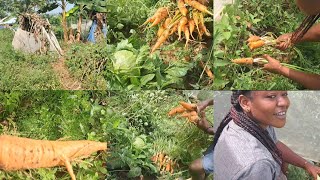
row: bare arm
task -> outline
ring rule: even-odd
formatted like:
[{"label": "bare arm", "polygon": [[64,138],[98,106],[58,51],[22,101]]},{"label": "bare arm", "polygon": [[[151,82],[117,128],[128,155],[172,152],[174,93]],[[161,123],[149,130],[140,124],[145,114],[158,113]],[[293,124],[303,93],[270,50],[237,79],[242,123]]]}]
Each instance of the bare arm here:
[{"label": "bare arm", "polygon": [[279,140],[276,144],[277,147],[280,151],[282,155],[283,161],[298,167],[305,169],[309,174],[313,176],[314,179],[316,179],[318,174],[320,173],[320,168],[314,165],[307,161],[303,158],[295,153],[288,147],[280,141]]},{"label": "bare arm", "polygon": [[201,102],[197,104],[198,112],[202,111],[208,106],[214,105],[213,104],[213,99],[208,99],[206,100]]},{"label": "bare arm", "polygon": [[292,80],[297,82],[305,87],[305,88],[310,89],[320,89],[320,75],[316,74],[312,74],[290,69],[287,67],[282,66],[279,62],[279,61],[276,60],[267,55],[265,55],[264,58],[268,60],[269,63],[264,65],[264,69],[284,76]]},{"label": "bare arm", "polygon": [[304,12],[305,14],[310,15],[315,15],[319,13],[320,13],[320,1],[318,0],[296,0],[296,3],[300,10]]}]

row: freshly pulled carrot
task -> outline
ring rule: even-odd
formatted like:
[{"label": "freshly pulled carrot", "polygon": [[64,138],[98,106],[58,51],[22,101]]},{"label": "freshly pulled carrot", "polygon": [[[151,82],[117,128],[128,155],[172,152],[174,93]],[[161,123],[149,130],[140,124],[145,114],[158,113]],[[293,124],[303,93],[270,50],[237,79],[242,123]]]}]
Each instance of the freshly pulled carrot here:
[{"label": "freshly pulled carrot", "polygon": [[205,71],[210,79],[213,80],[214,80],[214,76],[211,70],[206,66],[205,65],[203,61],[200,61],[200,66],[203,68],[205,68]]},{"label": "freshly pulled carrot", "polygon": [[257,48],[261,47],[265,45],[265,42],[262,40],[258,40],[260,41],[250,42],[248,45],[251,51],[252,50],[253,50]]},{"label": "freshly pulled carrot", "polygon": [[193,19],[195,23],[196,29],[197,27],[198,34],[200,34],[199,25],[199,16],[197,12],[198,11],[193,11]]},{"label": "freshly pulled carrot", "polygon": [[253,35],[254,36],[250,36],[247,40],[248,43],[257,41],[261,40],[261,37]]},{"label": "freshly pulled carrot", "polygon": [[165,30],[166,29],[162,26],[160,26],[157,33],[157,37],[160,37]]},{"label": "freshly pulled carrot", "polygon": [[195,116],[192,116],[188,118],[190,122],[196,124],[199,119],[200,119],[198,115],[193,115]]},{"label": "freshly pulled carrot", "polygon": [[178,24],[174,25],[170,31],[169,35],[171,35],[177,31],[178,29]]},{"label": "freshly pulled carrot", "polygon": [[180,11],[183,16],[186,16],[188,12],[187,7],[186,9],[184,0],[178,0],[177,5],[178,3],[178,7]]},{"label": "freshly pulled carrot", "polygon": [[59,141],[37,140],[7,135],[0,135],[0,168],[6,171],[20,170],[27,169],[40,168],[44,168],[58,166],[66,166],[67,169],[72,179],[75,180],[75,177],[70,161],[75,160],[74,159],[88,156],[93,153],[100,150],[107,150],[107,143],[103,143],[99,142],[84,140],[76,141]]},{"label": "freshly pulled carrot", "polygon": [[163,25],[163,26],[165,29],[168,28],[168,27],[172,20],[169,16],[165,21]]},{"label": "freshly pulled carrot", "polygon": [[168,13],[168,9],[166,7],[162,7],[161,9],[160,7],[152,17],[153,19],[154,17],[153,23],[148,27],[150,28],[160,23],[163,19],[167,17]]},{"label": "freshly pulled carrot", "polygon": [[198,115],[197,114],[197,112],[195,111],[191,111],[189,112],[183,112],[185,113],[181,114],[181,117],[188,118],[192,116]]},{"label": "freshly pulled carrot", "polygon": [[192,111],[196,111],[197,109],[197,105],[196,104],[192,104],[182,101],[179,102],[181,106],[182,105],[185,109]]},{"label": "freshly pulled carrot", "polygon": [[178,40],[182,39],[181,38],[181,33],[184,29],[185,25],[188,23],[188,19],[186,17],[182,17],[180,21],[179,20],[178,31],[178,36],[179,36]]},{"label": "freshly pulled carrot", "polygon": [[195,26],[195,23],[193,19],[191,19],[191,21],[190,19],[188,23],[189,29],[189,31],[192,38],[195,39],[192,34],[194,30]]},{"label": "freshly pulled carrot", "polygon": [[172,116],[178,113],[182,113],[186,111],[186,110],[183,106],[179,106],[177,107],[176,107],[170,110],[168,114],[170,116]]},{"label": "freshly pulled carrot", "polygon": [[153,47],[151,51],[152,54],[157,48],[158,48],[166,41],[170,34],[170,29],[166,29],[158,39],[156,43]]},{"label": "freshly pulled carrot", "polygon": [[196,9],[202,12],[207,13],[213,16],[213,13],[208,10],[206,6],[203,5],[195,0],[185,0],[185,4],[186,3]]},{"label": "freshly pulled carrot", "polygon": [[237,59],[233,59],[232,62],[238,64],[243,64],[252,65],[253,63],[253,58],[241,58]]}]

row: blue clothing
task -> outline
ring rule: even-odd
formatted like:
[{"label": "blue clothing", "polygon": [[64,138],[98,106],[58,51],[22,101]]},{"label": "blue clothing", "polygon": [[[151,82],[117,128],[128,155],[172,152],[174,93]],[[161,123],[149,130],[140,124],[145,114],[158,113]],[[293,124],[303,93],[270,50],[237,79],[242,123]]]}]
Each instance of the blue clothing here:
[{"label": "blue clothing", "polygon": [[206,174],[210,174],[214,172],[213,166],[214,162],[213,157],[213,147],[208,153],[204,155],[202,162],[203,167]]}]

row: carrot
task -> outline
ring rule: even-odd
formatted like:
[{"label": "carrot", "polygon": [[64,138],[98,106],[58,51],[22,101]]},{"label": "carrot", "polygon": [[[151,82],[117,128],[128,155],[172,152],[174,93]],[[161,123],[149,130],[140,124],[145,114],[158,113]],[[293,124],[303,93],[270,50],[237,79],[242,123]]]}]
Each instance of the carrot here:
[{"label": "carrot", "polygon": [[182,39],[181,38],[181,31],[185,30],[184,29],[184,26],[188,23],[188,19],[186,17],[182,17],[180,21],[179,20],[178,31],[178,36],[179,36],[178,40]]},{"label": "carrot", "polygon": [[185,113],[181,114],[181,117],[188,118],[192,116],[198,115],[197,114],[197,112],[196,111],[192,111],[190,112],[183,112]]},{"label": "carrot", "polygon": [[204,32],[206,36],[210,37],[211,35],[209,31],[207,30],[205,25],[203,24],[199,24],[200,30],[202,35]]},{"label": "carrot", "polygon": [[189,31],[192,38],[195,39],[192,34],[194,30],[195,26],[195,23],[193,19],[191,19],[191,21],[190,19],[188,23],[189,27]]},{"label": "carrot", "polygon": [[187,8],[185,6],[184,0],[178,0],[177,5],[178,3],[178,7],[180,11],[183,16],[186,16],[188,12]]},{"label": "carrot", "polygon": [[254,36],[250,36],[247,41],[248,42],[253,42],[261,40],[262,39],[258,36],[252,35]]},{"label": "carrot", "polygon": [[0,135],[0,168],[6,171],[20,170],[24,169],[43,168],[58,166],[66,166],[69,173],[73,180],[75,180],[75,175],[74,175],[70,161],[74,160],[74,159],[88,156],[93,153],[100,150],[107,150],[107,143],[96,142],[92,141],[85,140],[75,141],[59,141],[37,140],[32,139],[13,136],[5,135]]},{"label": "carrot", "polygon": [[166,19],[163,25],[163,26],[165,29],[169,27],[170,22],[171,24],[172,19],[170,17]]},{"label": "carrot", "polygon": [[186,3],[196,9],[202,12],[207,13],[213,16],[213,13],[208,10],[207,7],[198,2],[194,0],[185,0],[185,4]]},{"label": "carrot", "polygon": [[178,113],[181,113],[187,110],[182,106],[177,106],[179,107],[176,107],[169,111],[168,115],[171,116],[172,116]]},{"label": "carrot", "polygon": [[168,15],[168,11],[167,8],[163,7],[164,8],[159,8],[154,15],[155,19],[151,25],[148,27],[150,28],[158,24]]},{"label": "carrot", "polygon": [[199,16],[197,12],[195,11],[193,11],[193,19],[195,23],[196,29],[197,27],[198,34],[200,34],[199,25]]},{"label": "carrot", "polygon": [[174,25],[172,29],[171,29],[169,34],[171,35],[175,32],[176,32],[178,28],[178,24]]},{"label": "carrot", "polygon": [[173,161],[171,159],[170,162],[171,168],[170,173],[173,174],[174,170],[173,165],[174,167]]},{"label": "carrot", "polygon": [[205,65],[203,61],[200,61],[200,66],[203,68],[205,68],[205,71],[210,79],[213,80],[214,80],[214,76],[210,69],[206,66]]},{"label": "carrot", "polygon": [[186,41],[185,48],[189,47],[188,46],[188,42],[190,41],[190,35],[188,26],[185,26],[184,28],[185,38],[186,36]]},{"label": "carrot", "polygon": [[166,169],[164,169],[168,172],[170,172],[171,168],[171,165],[170,160],[171,162],[170,157],[168,161],[167,160]]},{"label": "carrot", "polygon": [[153,21],[157,18],[154,16],[153,16],[149,18],[139,27],[146,25],[148,23],[150,23],[155,22]]},{"label": "carrot", "polygon": [[253,58],[241,58],[237,59],[233,59],[232,62],[238,64],[245,64],[252,65],[253,63]]},{"label": "carrot", "polygon": [[160,37],[165,30],[166,29],[162,26],[160,26],[159,30],[158,28],[157,36]]},{"label": "carrot", "polygon": [[168,29],[166,29],[158,39],[156,43],[153,47],[151,51],[151,53],[152,53],[164,43],[169,36],[170,34],[169,32],[171,31]]},{"label": "carrot", "polygon": [[248,44],[251,51],[252,50],[253,50],[260,47],[264,46],[265,42],[262,40],[258,40],[260,41],[251,42]]},{"label": "carrot", "polygon": [[186,109],[192,111],[196,111],[197,109],[197,105],[196,104],[192,104],[184,102],[185,101],[180,101],[179,103]]},{"label": "carrot", "polygon": [[194,124],[199,120],[199,116],[197,115],[193,116],[192,116],[188,118],[190,122],[194,123]]}]

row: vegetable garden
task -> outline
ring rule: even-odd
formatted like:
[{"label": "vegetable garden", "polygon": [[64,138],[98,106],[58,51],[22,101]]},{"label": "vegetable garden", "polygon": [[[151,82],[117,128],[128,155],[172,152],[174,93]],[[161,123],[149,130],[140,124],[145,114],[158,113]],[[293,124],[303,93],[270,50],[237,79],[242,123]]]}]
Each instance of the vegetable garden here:
[{"label": "vegetable garden", "polygon": [[[152,89],[213,89],[213,75],[211,71],[213,63],[213,56],[212,35],[213,29],[212,2],[189,0],[170,1],[166,0],[157,1],[149,0],[119,1],[112,0],[104,2],[96,0],[97,1],[62,1],[76,5],[72,9],[61,16],[42,15],[43,18],[48,18],[52,29],[58,38],[65,55],[61,58],[50,53],[40,55],[35,53],[29,60],[29,55],[14,51],[10,45],[13,34],[7,30],[0,30],[0,35],[6,36],[3,51],[10,51],[10,56],[5,52],[0,65],[6,70],[1,80],[1,88],[6,89],[77,89],[65,87],[62,81],[61,72],[53,72],[51,66],[65,68],[68,72],[70,78],[81,83],[80,89],[105,89],[120,90],[125,89],[129,90]],[[88,33],[79,30],[80,25],[83,20],[92,18],[94,12],[101,12],[105,14],[106,20],[106,37],[96,41],[96,43],[86,43]],[[36,82],[30,77],[23,74],[16,75],[6,62],[11,60],[13,71],[20,71],[24,73],[24,67],[18,66],[22,59],[26,60],[25,64],[32,65],[38,61],[44,66],[38,69],[41,73]],[[74,22],[78,23],[78,29],[76,33],[68,29]],[[6,83],[10,77],[14,77],[20,81]],[[43,11],[48,10],[49,6],[41,7]],[[61,65],[52,65],[61,61]],[[33,12],[29,8],[28,12]]]},{"label": "vegetable garden", "polygon": [[[267,1],[248,0],[238,1],[226,6],[220,20],[215,22],[214,27],[214,70],[215,78],[214,89],[230,89],[267,90],[271,89],[278,90],[292,90],[303,89],[302,86],[280,75],[274,74],[264,70],[260,67],[267,62],[260,56],[267,54],[280,61],[283,65],[293,69],[297,69],[301,71],[319,74],[319,59],[320,55],[318,50],[320,46],[316,43],[300,43],[285,51],[280,51],[274,47],[275,39],[279,36],[286,33],[293,32],[301,23],[306,16],[300,12],[293,0],[283,1],[278,0],[274,1],[267,0]],[[254,36],[259,36],[256,42],[250,42]],[[248,60],[254,63],[245,65],[243,60]],[[238,61],[243,59],[242,63]]]},{"label": "vegetable garden", "polygon": [[[200,157],[213,140],[212,136],[206,134],[192,123],[178,115],[168,115],[169,111],[179,105],[179,101],[183,101],[196,103],[213,97],[212,92],[206,91],[193,92],[189,91],[134,91],[128,92],[110,91],[9,91],[0,93],[0,135],[10,135],[41,140],[52,140],[56,142],[40,151],[46,159],[47,166],[51,161],[50,148],[56,146],[65,141],[78,140],[88,140],[100,142],[107,142],[107,150],[94,153],[83,159],[79,158],[72,159],[71,163],[76,179],[83,179],[174,179],[178,178],[185,179],[189,178],[188,165],[194,160]],[[70,175],[64,165],[56,167],[31,169],[6,172],[0,169],[0,179],[70,179]],[[0,156],[0,163],[9,158],[9,165],[14,167],[26,160],[37,159],[37,153],[32,153],[28,150],[46,141],[35,142],[17,139],[12,139],[0,136],[7,146],[12,146],[19,143],[24,143],[24,151],[17,148],[11,150],[7,156]],[[56,152],[61,151],[67,156],[72,152],[73,143],[69,143]],[[213,108],[208,107],[205,111],[207,119],[212,123],[213,115]],[[14,164],[13,160],[21,155],[26,155],[25,159],[21,158],[19,163]],[[86,148],[76,153],[86,153],[90,150]],[[100,143],[102,147],[104,150],[106,143]],[[6,148],[0,146],[3,153]],[[81,142],[76,144],[81,147]]]}]

